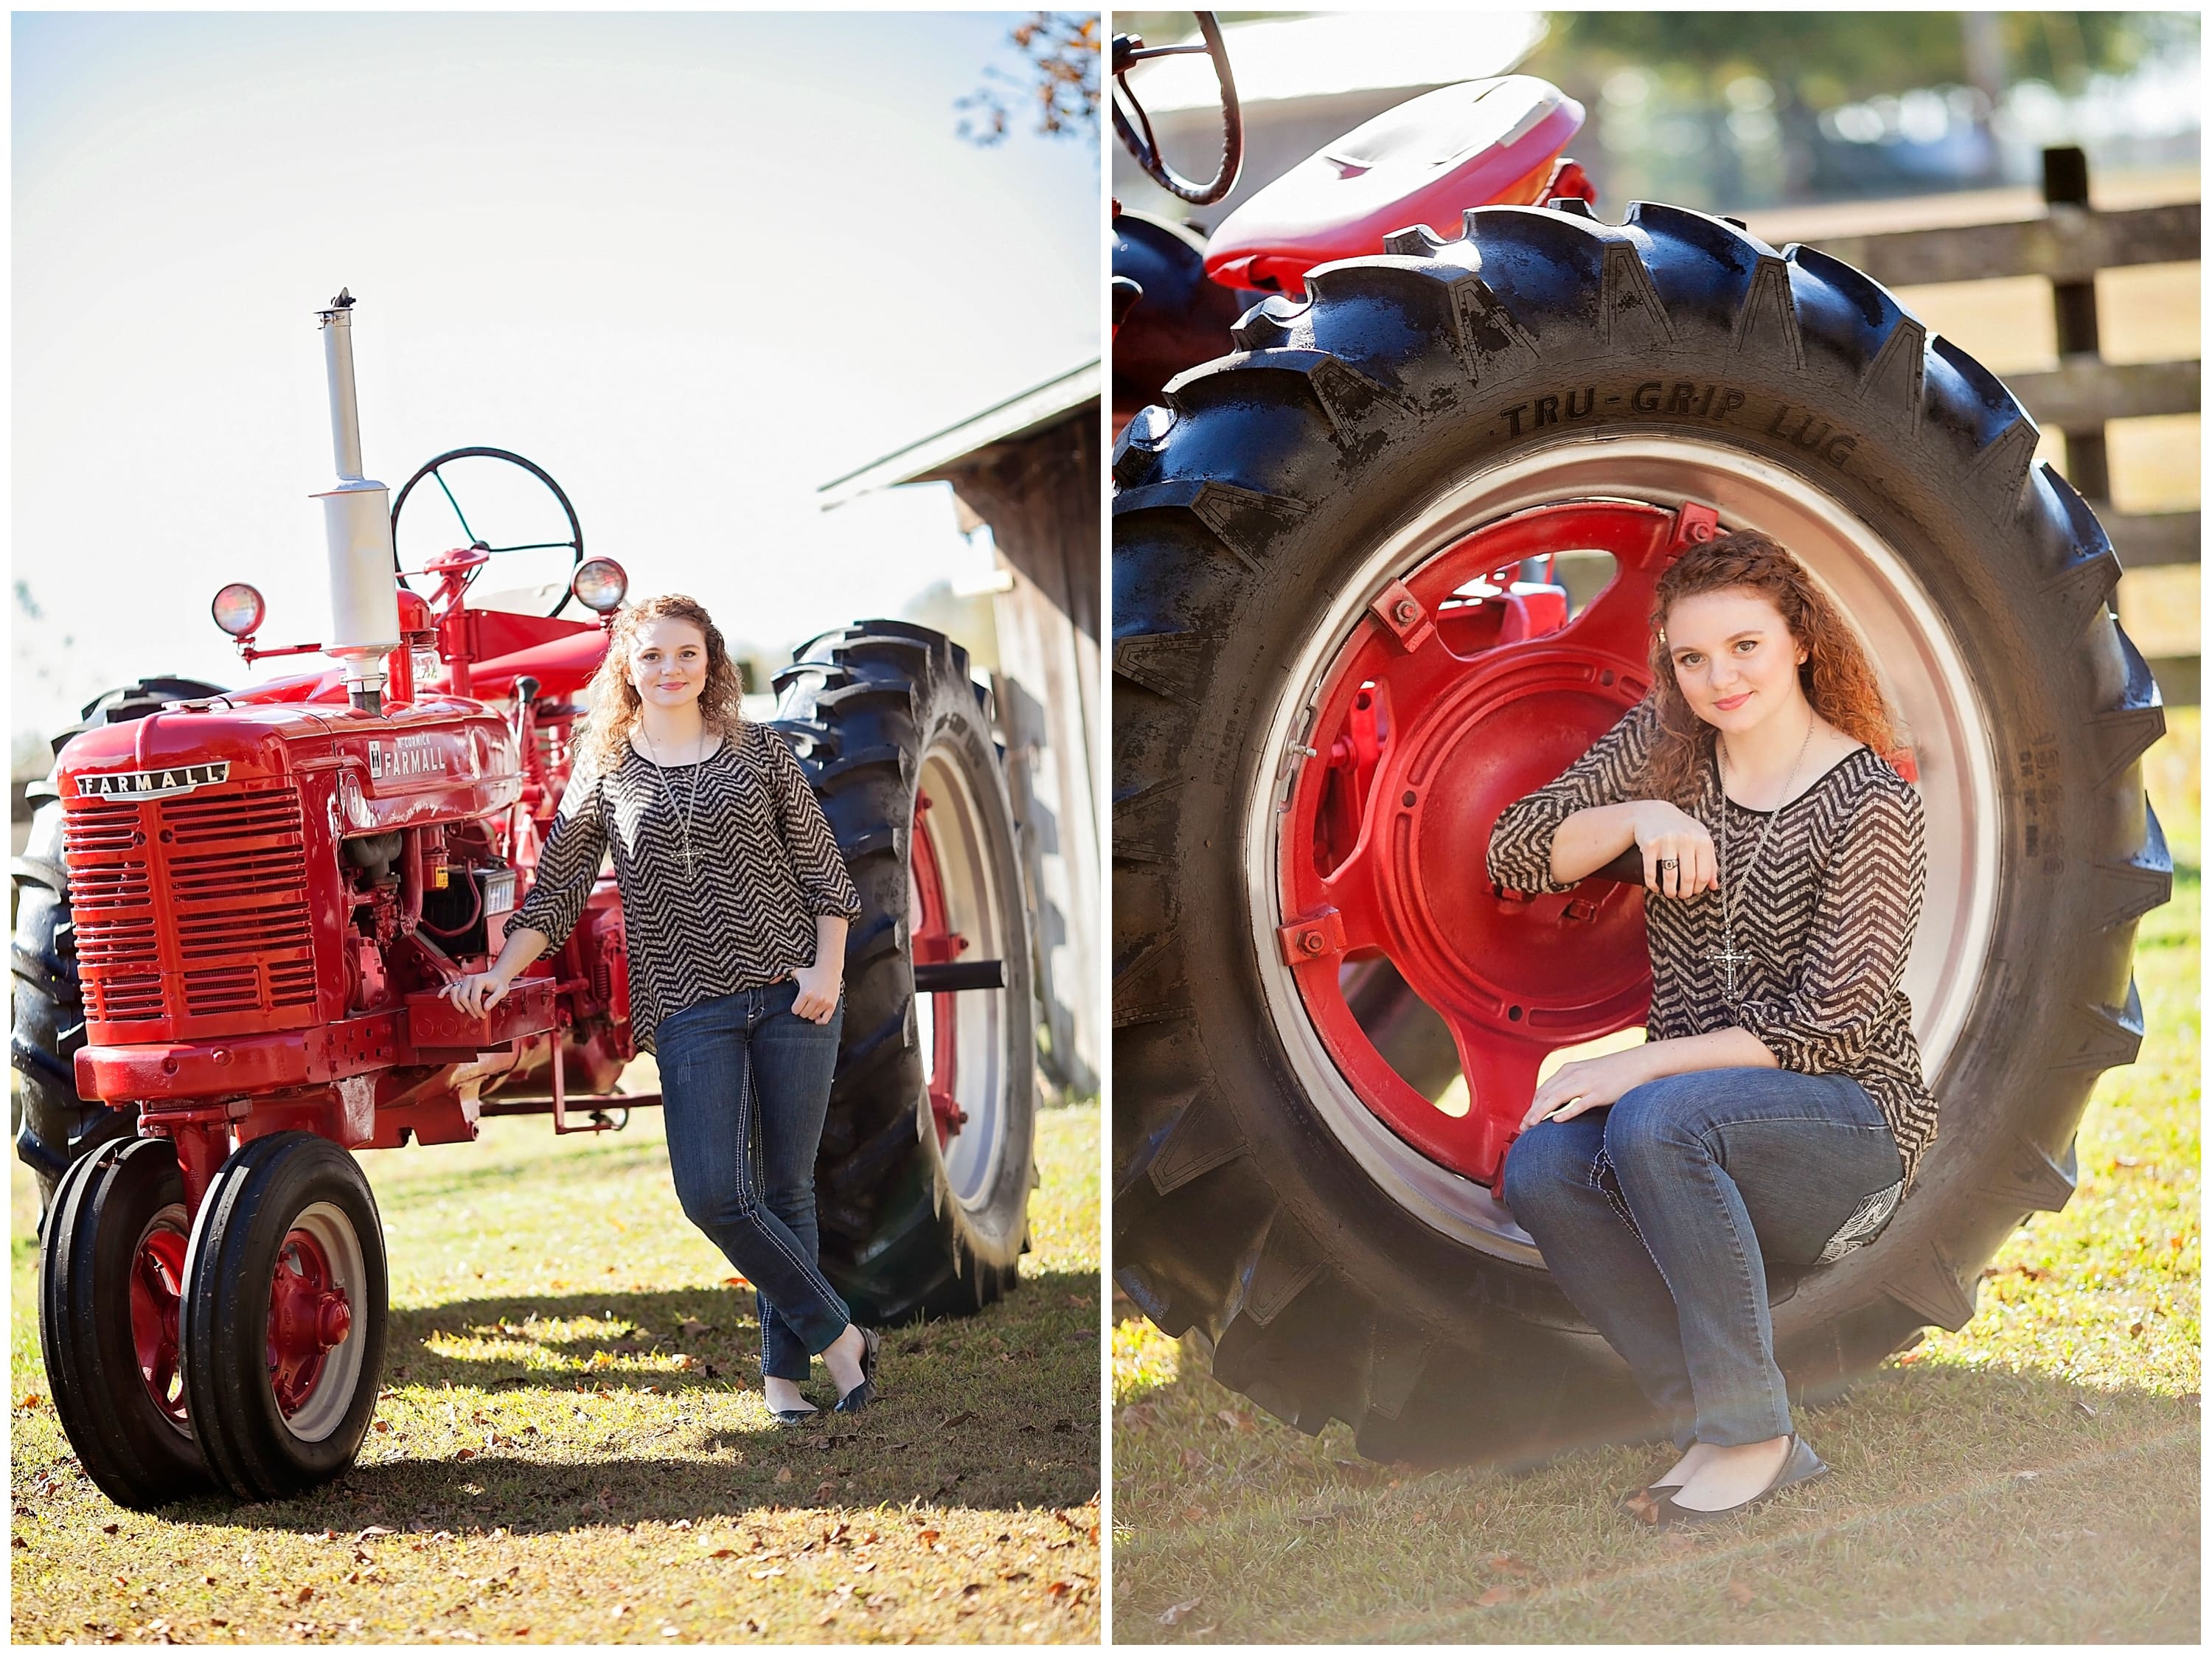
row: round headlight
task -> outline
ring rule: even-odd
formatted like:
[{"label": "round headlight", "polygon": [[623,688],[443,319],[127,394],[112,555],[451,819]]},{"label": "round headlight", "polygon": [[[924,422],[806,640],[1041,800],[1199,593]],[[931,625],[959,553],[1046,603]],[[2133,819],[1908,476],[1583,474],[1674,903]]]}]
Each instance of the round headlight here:
[{"label": "round headlight", "polygon": [[234,583],[221,588],[211,604],[211,615],[217,627],[235,639],[248,636],[258,631],[264,617],[265,606],[262,595],[251,584]]},{"label": "round headlight", "polygon": [[627,576],[621,566],[611,559],[593,558],[578,567],[570,586],[575,597],[586,607],[603,616],[620,607],[627,591]]}]

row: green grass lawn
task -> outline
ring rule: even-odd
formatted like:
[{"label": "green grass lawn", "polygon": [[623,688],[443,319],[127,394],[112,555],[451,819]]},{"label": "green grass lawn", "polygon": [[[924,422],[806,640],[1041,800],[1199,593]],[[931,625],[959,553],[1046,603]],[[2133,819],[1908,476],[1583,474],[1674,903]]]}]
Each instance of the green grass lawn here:
[{"label": "green grass lawn", "polygon": [[1983,1275],[1978,1314],[1960,1334],[1932,1333],[1838,1403],[1800,1416],[1835,1474],[1758,1514],[1702,1532],[1659,1536],[1631,1526],[1611,1505],[1663,1459],[1657,1448],[1601,1447],[1571,1453],[1525,1475],[1479,1468],[1419,1474],[1361,1463],[1340,1423],[1314,1439],[1278,1424],[1207,1377],[1204,1362],[1117,1302],[1115,1331],[1115,1630],[1117,1641],[1550,1642],[1929,1641],[2196,1641],[2200,1621],[2199,711],[2170,710],[2168,735],[2146,759],[2146,775],[2177,864],[2173,901],[2142,922],[2136,968],[2148,1033],[2136,1065],[2104,1075],[2080,1130],[2078,1192],[2063,1213],[2041,1215],[2012,1238]]},{"label": "green grass lawn", "polygon": [[1098,1109],[1095,1104],[1042,1113],[1030,1253],[1018,1292],[980,1316],[897,1330],[885,1344],[883,1402],[854,1420],[797,1431],[777,1429],[762,1404],[750,1296],[724,1285],[731,1267],[680,1215],[669,1180],[658,1112],[642,1110],[620,1136],[556,1140],[542,1118],[489,1120],[478,1143],[364,1155],[389,1236],[394,1313],[384,1398],[356,1469],[337,1484],[294,1501],[237,1507],[209,1498],[148,1517],[115,1507],[79,1471],[48,1404],[35,1318],[35,1191],[20,1162],[14,1174],[13,1633],[16,1642],[406,1642],[1096,1641],[1099,1632]]}]

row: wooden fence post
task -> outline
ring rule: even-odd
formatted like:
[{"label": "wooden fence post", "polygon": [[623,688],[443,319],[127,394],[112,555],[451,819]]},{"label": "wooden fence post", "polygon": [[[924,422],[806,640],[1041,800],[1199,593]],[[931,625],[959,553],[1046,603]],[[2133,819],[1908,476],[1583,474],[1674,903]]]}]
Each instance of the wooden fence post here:
[{"label": "wooden fence post", "polygon": [[[2071,365],[2092,365],[2099,360],[2100,341],[2095,281],[2093,274],[2080,280],[2053,280],[2057,343],[2062,369]],[[2094,425],[2063,425],[2067,479],[2092,505],[2107,506],[2111,499],[2105,425],[2100,419]],[[2048,148],[2043,151],[2043,195],[2056,215],[2069,209],[2087,211],[2090,206],[2087,155],[2080,147]]]}]

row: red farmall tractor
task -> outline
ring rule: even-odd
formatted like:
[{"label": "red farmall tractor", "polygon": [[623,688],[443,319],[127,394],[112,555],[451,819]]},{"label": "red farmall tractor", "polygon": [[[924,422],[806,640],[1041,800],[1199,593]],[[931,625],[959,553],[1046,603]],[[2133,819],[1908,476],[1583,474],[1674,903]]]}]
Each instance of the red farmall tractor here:
[{"label": "red farmall tractor", "polygon": [[[100,699],[64,746],[18,874],[14,1055],[20,1073],[18,1149],[43,1186],[40,1329],[56,1410],[88,1473],[119,1503],[143,1509],[217,1485],[247,1501],[295,1493],[350,1465],[374,1413],[386,1342],[387,1275],[377,1209],[353,1151],[473,1140],[487,1115],[550,1113],[556,1133],[607,1131],[658,1099],[615,1090],[633,1052],[623,914],[611,874],[603,876],[576,932],[481,1019],[455,1010],[439,989],[497,950],[568,779],[574,725],[627,583],[612,561],[586,558],[574,508],[544,470],[503,450],[459,449],[426,464],[393,500],[362,471],[347,295],[322,314],[339,479],[325,500],[336,637],[327,645],[257,648],[263,601],[249,585],[223,587],[214,614],[248,658],[320,651],[337,665],[239,691],[155,678]],[[1035,1089],[1028,919],[988,691],[970,681],[967,652],[933,631],[876,620],[817,637],[778,676],[776,720],[816,787],[863,899],[847,949],[845,1032],[817,1171],[823,1269],[866,1324],[975,1310],[1008,1291],[1025,1240]],[[518,465],[552,492],[568,531],[560,539],[495,548],[471,531],[447,474],[465,461]],[[471,588],[500,552],[568,553],[552,615],[471,607]],[[427,481],[451,504],[468,541],[395,578],[394,530],[412,492]],[[562,619],[573,599],[604,619]]]},{"label": "red farmall tractor", "polygon": [[[2026,1215],[2062,1207],[2075,1185],[2074,1131],[2100,1071],[2131,1061],[2142,1032],[2130,967],[2136,919],[2170,895],[2171,867],[2137,761],[2164,726],[2158,688],[2111,610],[2119,565],[2090,509],[2036,454],[2038,430],[2002,383],[1866,276],[1810,246],[1770,247],[1731,219],[1642,202],[1610,221],[1565,149],[1583,112],[1547,83],[1514,75],[1427,93],[1346,134],[1196,235],[1117,213],[1114,578],[1115,1271],[1121,1286],[1162,1330],[1200,1338],[1219,1380],[1308,1431],[1342,1418],[1376,1458],[1515,1458],[1654,1427],[1619,1361],[1562,1295],[1493,1186],[1547,1056],[1639,1026],[1650,994],[1638,870],[1622,865],[1562,896],[1493,889],[1484,850],[1502,807],[1558,775],[1648,689],[1647,618],[1656,577],[1681,549],[1724,529],[1767,531],[1810,567],[1868,640],[1911,742],[1893,760],[1925,800],[1930,869],[1906,986],[1943,1125],[1912,1193],[1873,1246],[1773,1283],[1778,1356],[1795,1386],[1822,1392],[1973,1310],[1979,1270]],[[1215,179],[1194,185],[1169,168],[1126,76],[1153,52],[1116,39],[1117,128],[1156,181],[1199,204],[1227,193],[1239,148],[1238,110],[1219,31],[1201,14],[1204,46],[1218,73],[1227,141]]]}]

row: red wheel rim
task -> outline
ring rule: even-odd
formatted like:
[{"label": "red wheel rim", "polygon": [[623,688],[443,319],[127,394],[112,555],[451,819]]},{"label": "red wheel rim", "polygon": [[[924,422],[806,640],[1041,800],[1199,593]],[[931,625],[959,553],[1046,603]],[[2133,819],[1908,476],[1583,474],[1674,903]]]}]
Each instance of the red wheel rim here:
[{"label": "red wheel rim", "polygon": [[304,1228],[289,1230],[278,1253],[271,1284],[266,1358],[271,1386],[280,1412],[289,1420],[309,1402],[322,1378],[328,1353],[343,1342],[351,1328],[352,1307],[319,1240]]},{"label": "red wheel rim", "polygon": [[[1325,673],[1279,834],[1280,949],[1321,1040],[1364,1107],[1429,1160],[1481,1184],[1492,1184],[1547,1054],[1641,1022],[1650,992],[1640,889],[1594,881],[1564,896],[1494,892],[1483,864],[1492,828],[1505,805],[1559,776],[1649,688],[1648,616],[1657,576],[1681,546],[1716,533],[1714,513],[1694,505],[1677,513],[1632,501],[1583,500],[1521,511],[1462,539],[1381,593],[1340,646]],[[1465,1115],[1449,1116],[1398,1074],[1359,1024],[1344,993],[1346,967],[1384,958],[1449,1028],[1471,1098]],[[1607,552],[1615,562],[1611,582],[1570,622],[1561,595],[1509,587],[1514,565],[1571,550]]]},{"label": "red wheel rim", "polygon": [[[970,947],[969,939],[951,931],[939,857],[927,821],[932,804],[927,794],[918,790],[912,825],[910,860],[914,912],[910,916],[911,958],[915,966],[951,963]],[[958,1029],[956,995],[941,992],[930,996],[932,1032],[928,1095],[940,1150],[967,1123],[957,1101]]]},{"label": "red wheel rim", "polygon": [[188,1424],[179,1361],[179,1322],[187,1236],[181,1228],[159,1218],[139,1242],[132,1264],[130,1283],[131,1322],[137,1365],[145,1387],[157,1410],[181,1429]]}]

